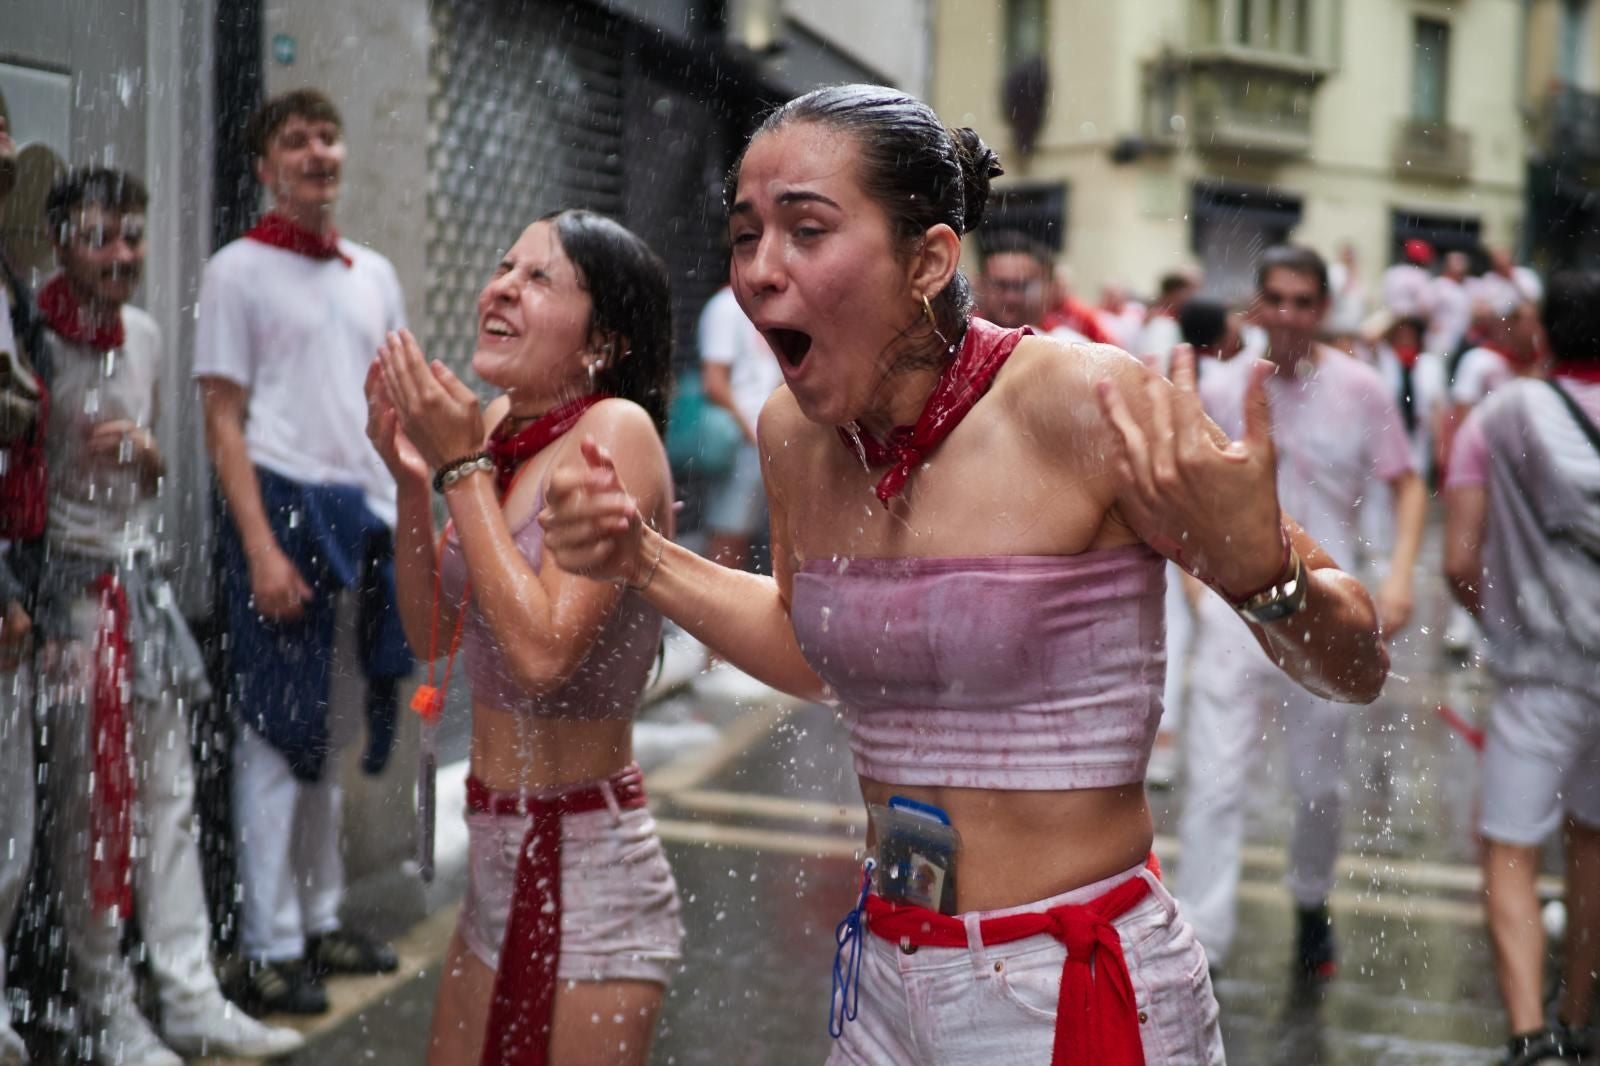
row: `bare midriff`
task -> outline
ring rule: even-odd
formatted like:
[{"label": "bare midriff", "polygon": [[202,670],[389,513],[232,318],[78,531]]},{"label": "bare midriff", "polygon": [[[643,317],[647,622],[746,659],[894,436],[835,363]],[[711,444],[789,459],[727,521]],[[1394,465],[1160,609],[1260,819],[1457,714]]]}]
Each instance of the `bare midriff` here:
[{"label": "bare midriff", "polygon": [[[962,842],[956,861],[958,910],[962,912],[1000,909],[1033,903],[1104,879],[1144,863],[1153,843],[1153,824],[1142,783],[1106,788],[1059,791],[1006,791],[928,786],[891,785],[861,777],[861,788],[866,803],[886,805],[892,796],[902,796],[939,807],[947,813]],[[875,846],[869,831],[868,848]]]},{"label": "bare midriff", "polygon": [[631,742],[633,723],[630,719],[581,720],[552,718],[507,711],[474,702],[471,749],[471,772],[493,791],[542,791],[602,779],[627,766],[633,759]]}]

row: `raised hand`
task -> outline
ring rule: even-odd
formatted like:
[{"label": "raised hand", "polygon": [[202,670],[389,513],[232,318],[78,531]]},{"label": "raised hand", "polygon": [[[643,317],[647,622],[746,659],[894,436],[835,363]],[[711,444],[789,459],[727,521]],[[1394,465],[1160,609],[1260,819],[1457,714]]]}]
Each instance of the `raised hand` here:
[{"label": "raised hand", "polygon": [[544,531],[544,545],[564,570],[597,579],[635,583],[645,531],[637,503],[623,484],[609,452],[587,435],[581,443],[582,464],[563,464],[551,473],[539,519]]},{"label": "raised hand", "polygon": [[386,393],[398,416],[400,428],[429,467],[436,468],[481,450],[485,433],[482,405],[474,393],[439,361],[429,363],[409,330],[390,332],[378,355]]},{"label": "raised hand", "polygon": [[387,392],[380,359],[375,358],[369,368],[365,383],[365,390],[368,406],[367,436],[398,483],[410,480],[426,483],[428,476],[428,465],[414,445],[399,427],[399,415]]},{"label": "raised hand", "polygon": [[1096,387],[1103,414],[1113,426],[1121,449],[1116,461],[1124,489],[1116,500],[1126,519],[1154,547],[1226,595],[1238,598],[1270,584],[1278,575],[1283,563],[1284,537],[1276,490],[1276,461],[1265,382],[1274,368],[1266,360],[1251,368],[1244,406],[1244,435],[1232,442],[1207,418],[1198,395],[1194,354],[1185,344],[1174,352],[1171,383],[1147,374],[1139,417],[1114,381],[1104,380]]}]

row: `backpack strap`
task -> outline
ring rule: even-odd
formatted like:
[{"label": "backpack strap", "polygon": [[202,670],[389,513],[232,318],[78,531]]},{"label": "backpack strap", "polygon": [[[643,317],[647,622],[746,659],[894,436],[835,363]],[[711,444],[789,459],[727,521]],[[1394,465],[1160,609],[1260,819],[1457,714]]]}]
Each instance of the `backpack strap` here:
[{"label": "backpack strap", "polygon": [[1546,381],[1560,397],[1597,453],[1600,453],[1600,431],[1572,396],[1553,377]]}]

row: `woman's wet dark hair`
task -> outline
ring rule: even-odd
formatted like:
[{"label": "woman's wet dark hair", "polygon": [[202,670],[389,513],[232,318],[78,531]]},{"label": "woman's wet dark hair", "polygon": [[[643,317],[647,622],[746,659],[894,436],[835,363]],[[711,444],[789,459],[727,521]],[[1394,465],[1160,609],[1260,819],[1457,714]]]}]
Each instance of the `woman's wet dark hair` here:
[{"label": "woman's wet dark hair", "polygon": [[664,264],[642,239],[609,217],[578,208],[549,213],[538,221],[552,221],[562,249],[577,271],[579,283],[592,298],[591,328],[613,337],[616,343],[596,381],[599,388],[606,393],[635,402],[647,411],[660,432],[665,433],[671,392],[672,325],[669,276]]},{"label": "woman's wet dark hair", "polygon": [[[985,216],[991,180],[1003,173],[997,156],[971,128],[947,129],[929,105],[903,92],[877,85],[851,84],[823,87],[791,100],[767,117],[751,139],[793,123],[814,122],[855,136],[860,147],[860,170],[865,191],[884,211],[896,236],[908,251],[933,225],[945,223],[960,237],[977,229]],[[944,290],[931,300],[940,333],[951,338],[961,335],[973,305],[970,283],[959,269]],[[729,194],[738,186],[738,164],[729,177]]]}]

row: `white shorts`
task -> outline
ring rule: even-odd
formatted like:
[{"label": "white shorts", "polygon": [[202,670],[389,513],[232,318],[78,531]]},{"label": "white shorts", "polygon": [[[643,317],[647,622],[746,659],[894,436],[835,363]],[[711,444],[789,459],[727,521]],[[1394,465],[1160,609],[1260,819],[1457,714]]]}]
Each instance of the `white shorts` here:
[{"label": "white shorts", "polygon": [[[667,985],[681,957],[682,929],[677,888],[649,810],[641,808],[614,814],[606,809],[562,816],[561,889],[561,949],[556,976],[563,981],[641,980]],[[469,879],[460,914],[459,930],[466,947],[491,969],[497,970],[515,884],[515,870],[529,824],[527,816],[469,812]]]},{"label": "white shorts", "polygon": [[1549,683],[1517,681],[1503,685],[1494,703],[1484,756],[1480,829],[1484,837],[1499,842],[1532,846],[1543,843],[1560,827],[1563,811],[1587,826],[1600,828],[1600,694]]},{"label": "white shorts", "polygon": [[[827,1066],[974,1066],[1004,1063],[1045,1063],[1051,1061],[1066,946],[1045,933],[1006,944],[961,948],[919,947],[910,953],[870,932],[862,937],[859,1013],[834,1044]],[[1144,1059],[1148,1066],[1221,1066],[1224,1060],[1217,1003],[1213,993],[1205,952],[1164,886],[1152,877],[1152,894],[1115,921],[1135,994]],[[1032,905],[978,913],[979,920],[1094,900],[1130,878],[1148,876],[1142,866]]]}]

